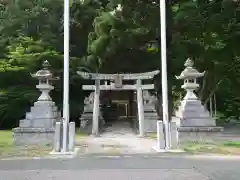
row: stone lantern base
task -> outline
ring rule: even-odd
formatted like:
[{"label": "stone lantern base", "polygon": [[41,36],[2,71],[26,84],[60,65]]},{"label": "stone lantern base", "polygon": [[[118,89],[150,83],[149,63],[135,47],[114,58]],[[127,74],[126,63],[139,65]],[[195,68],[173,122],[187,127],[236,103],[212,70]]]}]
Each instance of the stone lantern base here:
[{"label": "stone lantern base", "polygon": [[215,127],[217,126],[209,127],[198,127],[194,126],[196,127],[179,127],[178,130],[179,143],[187,142],[192,141],[212,141],[217,138],[221,135],[223,131],[223,127]]},{"label": "stone lantern base", "polygon": [[20,120],[19,127],[13,129],[14,143],[17,145],[40,145],[53,144],[55,128],[55,123],[60,120],[60,114],[57,109],[54,102],[52,101],[39,101],[35,102],[33,107],[31,107],[31,111],[26,113],[26,118],[22,120]]},{"label": "stone lantern base", "polygon": [[15,145],[51,145],[53,144],[55,128],[27,128],[17,127],[19,128],[14,128],[13,131],[14,141]]},{"label": "stone lantern base", "polygon": [[[157,112],[156,109],[158,109],[158,101],[156,96],[155,95],[151,95],[149,91],[148,90],[144,90],[146,91],[143,91],[143,98],[144,102],[143,106],[144,114],[144,131],[147,133],[153,133],[157,132],[157,122],[161,119],[162,121],[162,118],[159,117]],[[135,127],[138,127],[138,123],[137,126]],[[137,120],[136,122],[138,122]]]},{"label": "stone lantern base", "polygon": [[175,115],[181,119],[180,122],[181,127],[212,127],[216,126],[216,123],[214,118],[210,116],[210,114],[201,103],[201,101],[194,95],[195,97],[192,98],[187,96],[182,100],[180,105]]}]

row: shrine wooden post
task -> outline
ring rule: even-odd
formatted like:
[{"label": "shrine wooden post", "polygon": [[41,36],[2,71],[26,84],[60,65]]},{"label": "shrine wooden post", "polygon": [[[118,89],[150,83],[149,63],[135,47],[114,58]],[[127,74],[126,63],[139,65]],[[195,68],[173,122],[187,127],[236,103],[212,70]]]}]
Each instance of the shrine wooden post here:
[{"label": "shrine wooden post", "polygon": [[140,79],[137,79],[137,98],[138,112],[139,128],[139,136],[142,137],[144,136],[144,116],[143,105],[143,101],[142,86],[141,88],[142,84],[142,83]]},{"label": "shrine wooden post", "polygon": [[94,100],[93,116],[92,133],[92,134],[97,136],[98,135],[99,127],[99,106],[100,90],[100,80],[98,79],[96,79],[95,82]]}]

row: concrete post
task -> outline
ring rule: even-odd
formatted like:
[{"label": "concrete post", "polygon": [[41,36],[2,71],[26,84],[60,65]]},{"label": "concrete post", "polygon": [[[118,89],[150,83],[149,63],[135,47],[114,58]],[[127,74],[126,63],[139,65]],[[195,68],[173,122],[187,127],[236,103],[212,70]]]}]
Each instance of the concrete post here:
[{"label": "concrete post", "polygon": [[165,141],[164,132],[163,127],[164,129],[163,124],[163,122],[161,121],[157,121],[157,150],[163,150],[165,147]]},{"label": "concrete post", "polygon": [[61,150],[61,122],[56,122],[55,128],[54,141],[54,152],[60,152]]},{"label": "concrete post", "polygon": [[69,125],[69,151],[72,151],[70,152],[74,151],[75,141],[75,122],[70,122]]},{"label": "concrete post", "polygon": [[178,140],[178,135],[177,126],[176,122],[171,122],[171,127],[170,125],[171,129],[171,149],[178,149],[179,142],[178,144],[179,141]]}]

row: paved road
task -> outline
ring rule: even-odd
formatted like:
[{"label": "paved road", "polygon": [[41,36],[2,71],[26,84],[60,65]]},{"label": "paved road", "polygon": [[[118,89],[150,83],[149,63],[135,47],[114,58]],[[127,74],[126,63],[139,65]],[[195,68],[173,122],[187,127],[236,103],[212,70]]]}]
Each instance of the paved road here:
[{"label": "paved road", "polygon": [[135,156],[119,157],[110,157],[88,156],[71,159],[53,159],[31,160],[4,160],[0,161],[0,180],[46,180],[64,180],[69,179],[73,180],[77,179],[86,180],[159,180],[234,180],[240,180],[240,160],[232,159],[231,160],[182,157],[178,156],[161,156],[151,155],[147,156],[139,155]]}]

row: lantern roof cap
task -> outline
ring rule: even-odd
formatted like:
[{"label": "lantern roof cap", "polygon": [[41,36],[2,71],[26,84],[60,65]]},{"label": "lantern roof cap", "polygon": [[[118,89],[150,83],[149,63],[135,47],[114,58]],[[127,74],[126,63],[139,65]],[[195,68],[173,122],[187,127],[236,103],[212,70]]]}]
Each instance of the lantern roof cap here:
[{"label": "lantern roof cap", "polygon": [[189,58],[188,58],[185,63],[184,65],[186,68],[181,72],[180,76],[176,76],[176,79],[185,79],[196,78],[204,76],[205,72],[201,73],[192,66],[194,66],[194,62]]},{"label": "lantern roof cap", "polygon": [[53,78],[53,75],[51,71],[50,70],[51,65],[49,64],[48,60],[45,60],[42,64],[42,69],[38,70],[35,74],[31,74],[32,77],[39,79],[46,79],[53,80],[58,78]]}]

